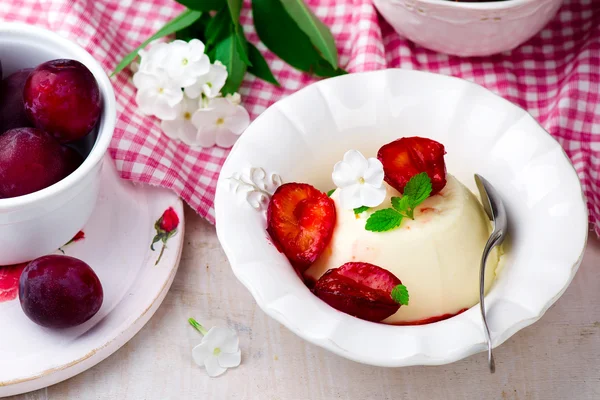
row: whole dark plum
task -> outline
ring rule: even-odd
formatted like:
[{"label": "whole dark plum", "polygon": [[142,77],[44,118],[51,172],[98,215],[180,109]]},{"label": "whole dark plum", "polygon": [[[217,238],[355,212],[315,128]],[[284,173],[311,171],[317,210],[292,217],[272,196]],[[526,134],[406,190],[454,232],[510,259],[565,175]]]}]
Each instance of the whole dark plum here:
[{"label": "whole dark plum", "polygon": [[103,290],[100,280],[90,266],[76,258],[60,255],[49,255],[31,261],[22,272],[19,283],[19,299],[24,313],[34,322],[44,327],[60,329],[79,325],[87,321],[97,313],[103,303]]},{"label": "whole dark plum", "polygon": [[0,199],[21,196],[38,191],[54,184],[68,176],[84,162],[82,156],[74,150],[61,144],[51,135],[41,130],[34,128],[17,128],[5,132],[0,137]]},{"label": "whole dark plum", "polygon": [[33,69],[29,68],[20,70],[8,76],[0,82],[0,134],[8,130],[15,128],[28,127],[34,126],[27,116],[24,105],[23,95],[23,91],[26,81]]},{"label": "whole dark plum", "polygon": [[86,66],[76,60],[58,59],[40,64],[31,74],[26,82],[23,94],[25,109],[34,126],[51,134],[63,143],[75,141],[87,135],[94,127],[99,119],[101,108],[101,99],[98,85],[93,75]]}]

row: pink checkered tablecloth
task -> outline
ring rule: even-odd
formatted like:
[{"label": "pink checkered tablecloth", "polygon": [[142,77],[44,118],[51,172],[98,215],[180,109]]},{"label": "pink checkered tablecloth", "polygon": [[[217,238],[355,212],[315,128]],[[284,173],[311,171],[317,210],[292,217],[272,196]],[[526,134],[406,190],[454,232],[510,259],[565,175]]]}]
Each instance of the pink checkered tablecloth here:
[{"label": "pink checkered tablecloth", "polygon": [[[399,36],[378,15],[370,0],[307,0],[314,11],[332,30],[339,50],[341,66],[352,72],[395,67],[424,70],[461,77],[482,85],[528,110],[562,145],[574,164],[583,183],[589,204],[591,221],[600,233],[600,37],[600,0],[566,0],[555,19],[538,35],[512,52],[485,58],[466,59],[439,54],[420,47]],[[171,141],[161,133],[157,120],[143,116],[136,111],[133,85],[125,71],[113,79],[118,102],[118,121],[110,152],[123,178],[173,189],[202,216],[214,223],[213,199],[219,170],[229,151],[219,148],[197,151]],[[88,50],[109,72],[129,52],[184,8],[171,0],[57,0],[41,2],[37,0],[0,0],[0,20],[25,22],[46,27],[77,42]],[[267,59],[282,87],[277,88],[248,74],[240,91],[245,105],[253,118],[279,99],[311,83],[314,79],[289,67],[268,51]],[[258,44],[258,38],[252,25],[249,4],[247,0],[241,17],[248,40]],[[260,43],[257,47],[264,53],[267,49]]]}]

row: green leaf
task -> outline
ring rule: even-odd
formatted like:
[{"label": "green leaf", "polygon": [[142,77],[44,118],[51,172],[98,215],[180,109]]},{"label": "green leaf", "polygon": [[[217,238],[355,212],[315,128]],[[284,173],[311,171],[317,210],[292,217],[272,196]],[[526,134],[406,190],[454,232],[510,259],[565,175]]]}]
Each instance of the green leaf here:
[{"label": "green leaf", "polygon": [[331,196],[335,191],[337,189],[333,189],[329,191],[328,190],[327,195],[328,197],[332,197]]},{"label": "green leaf", "polygon": [[281,0],[284,8],[302,31],[309,37],[312,44],[318,49],[325,60],[332,66],[334,70],[338,68],[338,56],[335,41],[328,27],[314,15],[304,2],[303,0]]},{"label": "green leaf", "polygon": [[412,201],[410,197],[405,195],[406,196],[400,197],[392,197],[391,200],[392,207],[397,211],[401,213],[406,213],[409,208],[411,207]]},{"label": "green leaf", "polygon": [[187,42],[193,39],[198,39],[202,41],[202,42],[206,42],[205,35],[206,28],[208,24],[212,18],[208,13],[203,13],[201,17],[191,25],[176,32],[176,39],[182,40]]},{"label": "green leaf", "polygon": [[231,17],[232,20],[234,24],[238,24],[239,19],[242,6],[243,0],[227,0],[227,3]]},{"label": "green leaf", "polygon": [[152,41],[174,33],[189,26],[201,17],[202,12],[189,10],[185,10],[181,14],[165,24],[164,26],[124,58],[115,68],[111,76],[115,75],[121,71],[137,57],[139,50],[143,48]]},{"label": "green leaf", "polygon": [[400,284],[393,288],[391,295],[392,299],[397,303],[403,305],[408,305],[409,303],[409,294],[407,289],[405,285]]},{"label": "green leaf", "polygon": [[236,93],[242,82],[246,72],[247,66],[241,59],[236,42],[236,33],[231,29],[229,36],[215,46],[215,58],[223,63],[226,67],[228,74],[227,80],[222,90],[222,95]]},{"label": "green leaf", "polygon": [[152,251],[155,251],[154,246],[154,244],[162,240],[162,234],[158,233],[158,234],[154,236],[153,240],[150,247]]},{"label": "green leaf", "polygon": [[412,201],[411,208],[415,208],[420,204],[426,199],[428,198],[432,190],[432,186],[431,181],[429,177],[425,171],[414,176],[409,180],[404,189],[404,195],[409,196]]},{"label": "green leaf", "polygon": [[376,211],[372,214],[367,221],[365,228],[366,230],[376,232],[382,232],[390,230],[400,226],[403,218],[401,214],[394,210],[390,208]]},{"label": "green leaf", "polygon": [[[213,45],[223,40],[227,37],[231,30],[232,25],[227,7],[223,7],[223,8],[219,10],[207,25],[205,32],[206,42],[205,44],[207,48],[212,48]],[[213,58],[210,60],[214,62]]]},{"label": "green leaf", "polygon": [[207,11],[218,10],[225,5],[225,0],[175,0],[179,3],[185,6],[189,9],[197,11],[202,11],[206,12]]},{"label": "green leaf", "polygon": [[236,39],[236,44],[238,48],[238,51],[243,62],[248,66],[253,66],[248,56],[248,42],[244,34],[243,29],[238,23],[235,27]]},{"label": "green leaf", "polygon": [[346,71],[336,70],[326,61],[322,57],[313,45],[310,39],[298,26],[286,11],[280,0],[252,0],[252,8],[255,27],[258,35],[263,43],[274,53],[291,66],[302,71],[314,73],[320,76],[334,76]]},{"label": "green leaf", "polygon": [[248,42],[248,57],[251,64],[248,68],[248,72],[265,81],[273,84],[277,86],[280,86],[279,82],[275,78],[266,61],[260,52],[253,44]]},{"label": "green leaf", "polygon": [[362,206],[354,209],[354,213],[357,215],[362,213],[368,210],[369,210],[370,207]]}]

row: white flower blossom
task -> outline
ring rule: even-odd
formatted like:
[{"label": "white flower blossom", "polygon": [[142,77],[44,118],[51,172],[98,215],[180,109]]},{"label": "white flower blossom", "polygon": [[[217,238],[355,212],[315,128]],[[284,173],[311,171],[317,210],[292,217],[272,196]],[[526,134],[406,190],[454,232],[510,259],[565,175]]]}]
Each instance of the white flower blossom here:
[{"label": "white flower blossom", "polygon": [[218,96],[226,81],[228,74],[225,66],[218,60],[212,65],[210,65],[210,70],[205,74],[198,77],[195,83],[185,87],[185,94],[191,98],[196,98],[203,94],[210,99]]},{"label": "white flower blossom", "polygon": [[204,54],[205,46],[199,39],[193,39],[188,42],[180,40],[176,40],[168,44],[163,64],[167,74],[175,83],[181,87],[186,87],[195,84],[199,77],[208,75],[211,67],[209,58]]},{"label": "white flower blossom", "polygon": [[247,127],[250,121],[249,115],[245,108],[239,105],[235,105],[227,99],[219,97],[211,100],[206,108],[202,108],[196,111],[192,117],[192,122],[198,130],[196,143],[200,146],[206,148],[216,145],[221,147],[228,148],[232,146]]},{"label": "white flower blossom", "polygon": [[197,131],[196,127],[191,123],[192,115],[198,110],[199,106],[198,101],[185,96],[184,97],[177,107],[177,114],[174,120],[165,120],[161,121],[161,129],[169,138],[182,141],[189,146],[197,146],[196,141]]},{"label": "white flower blossom", "polygon": [[183,98],[183,93],[180,87],[172,81],[164,74],[151,74],[139,70],[133,77],[134,84],[138,89],[136,96],[136,101],[142,113],[148,115],[153,115],[163,120],[171,120],[176,118],[177,114],[177,107]]},{"label": "white flower blossom", "polygon": [[196,364],[200,366],[204,366],[209,376],[216,377],[222,374],[229,368],[234,368],[240,365],[241,361],[241,352],[239,348],[239,339],[236,332],[230,329],[217,327],[212,327],[203,337],[201,343],[192,349],[192,356]]},{"label": "white flower blossom", "polygon": [[167,54],[168,48],[168,44],[163,42],[158,43],[154,43],[146,50],[143,49],[138,52],[140,59],[138,70],[133,72],[140,71],[149,74],[155,74],[164,73],[162,70],[164,61]]},{"label": "white flower blossom", "polygon": [[341,207],[345,209],[353,209],[364,206],[371,207],[375,207],[381,204],[384,200],[386,196],[386,189],[383,184],[384,174],[382,162],[375,158],[366,159],[363,154],[356,150],[350,150],[344,154],[343,160],[335,164],[332,176],[333,181],[340,190],[339,198],[341,203]]}]

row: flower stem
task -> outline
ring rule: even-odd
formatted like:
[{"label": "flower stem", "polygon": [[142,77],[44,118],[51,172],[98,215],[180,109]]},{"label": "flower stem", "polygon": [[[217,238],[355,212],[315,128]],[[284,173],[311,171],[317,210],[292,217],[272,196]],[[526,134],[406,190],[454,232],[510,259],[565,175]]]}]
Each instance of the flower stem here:
[{"label": "flower stem", "polygon": [[193,318],[189,318],[188,321],[192,327],[193,327],[203,335],[203,336],[207,334],[207,330],[198,322]]},{"label": "flower stem", "polygon": [[163,255],[164,251],[166,247],[165,243],[163,243],[159,256],[156,261],[155,263],[155,267],[159,263]]}]

